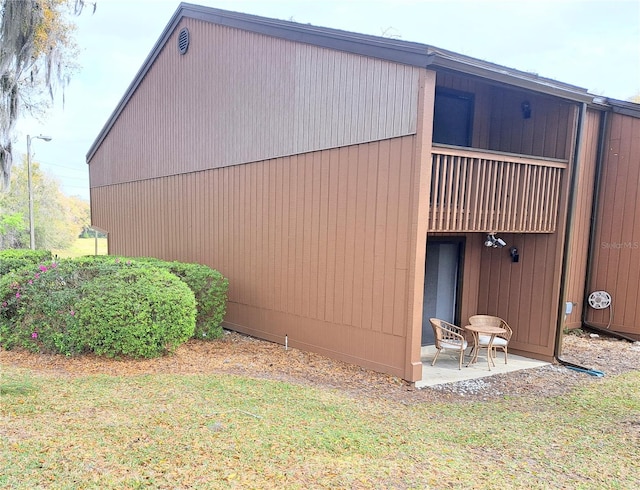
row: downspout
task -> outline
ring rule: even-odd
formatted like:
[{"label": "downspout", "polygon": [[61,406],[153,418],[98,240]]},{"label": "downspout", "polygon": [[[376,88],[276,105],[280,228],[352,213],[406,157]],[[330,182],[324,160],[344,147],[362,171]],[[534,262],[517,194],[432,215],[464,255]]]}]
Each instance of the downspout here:
[{"label": "downspout", "polygon": [[[575,364],[560,358],[560,349],[562,342],[563,327],[566,304],[567,284],[567,278],[569,274],[569,252],[571,248],[570,244],[573,231],[573,215],[576,202],[579,168],[578,164],[582,155],[584,124],[587,112],[587,104],[583,102],[578,120],[578,127],[576,133],[576,149],[573,162],[573,172],[569,186],[569,201],[567,205],[567,220],[564,244],[564,251],[562,259],[562,275],[560,279],[560,298],[558,302],[558,321],[556,327],[556,341],[554,351],[554,357],[558,363],[569,369],[594,376],[603,377],[604,373],[600,371]],[[600,140],[598,143],[599,149],[603,142],[602,135],[605,134],[601,131],[599,136]],[[600,159],[600,155],[598,155],[598,164]]]},{"label": "downspout", "polygon": [[[556,333],[556,338],[554,350],[554,357],[559,364],[576,371],[599,377],[605,376],[603,372],[566,361],[559,357],[561,344],[566,303],[566,292],[569,260],[570,242],[573,226],[575,202],[576,202],[579,165],[583,144],[583,127],[587,109],[587,104],[582,102],[576,135],[576,149],[574,157],[574,171],[571,177],[564,248],[563,253],[563,258]],[[599,184],[604,156],[604,140],[606,133],[606,124],[608,120],[606,113],[601,118],[601,125],[599,134],[598,151],[596,162],[596,173],[594,187],[594,197],[592,203],[590,236],[589,238],[586,282],[591,278],[590,268],[593,254],[595,248],[595,219],[598,203]],[[583,305],[583,310],[581,319],[583,323],[586,312],[586,300]],[[588,287],[588,281],[584,284]]]},{"label": "downspout", "polygon": [[577,189],[579,169],[579,164],[583,149],[583,129],[587,108],[587,103],[582,103],[579,114],[576,132],[576,142],[573,163],[573,170],[569,186],[569,197],[567,207],[567,214],[565,238],[563,248],[562,271],[560,285],[560,289],[554,351],[554,358],[561,364],[574,369],[589,372],[588,368],[572,364],[559,358],[561,342],[563,333],[564,320],[566,304],[566,293],[569,271],[569,258],[571,237],[573,231],[574,213],[577,197]]},{"label": "downspout", "polygon": [[597,247],[596,239],[597,225],[597,214],[599,206],[600,198],[601,179],[604,165],[604,161],[606,150],[606,134],[608,129],[610,117],[609,111],[602,111],[600,118],[600,129],[598,137],[598,143],[596,159],[595,180],[593,188],[593,195],[590,224],[587,259],[586,261],[585,284],[583,295],[583,302],[581,316],[581,323],[582,327],[598,333],[603,333],[618,339],[635,343],[636,339],[624,334],[590,324],[587,320],[589,289],[593,272],[593,261]]},{"label": "downspout", "polygon": [[587,316],[588,290],[591,284],[591,279],[593,275],[592,268],[596,247],[597,215],[600,199],[600,191],[605,151],[605,139],[609,121],[609,115],[608,111],[602,111],[600,118],[600,127],[597,152],[595,175],[595,180],[593,188],[593,194],[589,234],[588,251],[586,263],[585,283],[581,319],[581,323],[585,323]]}]

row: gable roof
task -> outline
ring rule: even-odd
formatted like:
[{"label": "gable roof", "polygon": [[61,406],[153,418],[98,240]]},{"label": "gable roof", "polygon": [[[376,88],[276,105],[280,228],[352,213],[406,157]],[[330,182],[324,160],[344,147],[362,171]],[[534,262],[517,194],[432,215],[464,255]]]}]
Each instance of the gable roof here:
[{"label": "gable roof", "polygon": [[575,101],[589,103],[593,101],[594,96],[589,94],[586,89],[463,55],[424,44],[357,33],[240,13],[181,2],[122,98],[87,153],[87,163],[91,159],[153,64],[177,26],[183,18],[190,18],[256,33],[293,41],[414,66],[446,69],[472,75],[526,89],[548,94]]}]

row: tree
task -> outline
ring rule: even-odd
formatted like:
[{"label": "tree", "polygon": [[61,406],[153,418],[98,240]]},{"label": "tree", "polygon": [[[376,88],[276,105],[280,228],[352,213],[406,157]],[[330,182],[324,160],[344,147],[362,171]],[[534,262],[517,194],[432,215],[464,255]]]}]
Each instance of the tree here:
[{"label": "tree", "polygon": [[[86,0],[0,0],[0,191],[8,187],[11,173],[13,132],[17,120],[24,111],[34,115],[42,114],[46,109],[49,102],[53,100],[56,87],[64,87],[77,67],[75,61],[77,48],[73,36],[75,25],[70,19],[72,15],[78,15],[87,4]],[[93,11],[96,3],[92,3]]]},{"label": "tree", "polygon": [[[32,162],[32,182],[34,205],[34,226],[36,249],[64,249],[71,245],[90,221],[89,204],[79,198],[67,196],[61,191],[59,181],[42,171],[37,162]],[[26,161],[14,167],[11,185],[8,191],[0,195],[0,207],[3,211],[0,221],[0,249],[13,248],[28,248],[30,243],[28,220],[28,209],[27,166]]]},{"label": "tree", "polygon": [[28,236],[28,227],[21,213],[17,212],[14,212],[10,214],[3,214],[0,218],[0,250],[4,248],[26,248],[22,246],[23,236]]}]

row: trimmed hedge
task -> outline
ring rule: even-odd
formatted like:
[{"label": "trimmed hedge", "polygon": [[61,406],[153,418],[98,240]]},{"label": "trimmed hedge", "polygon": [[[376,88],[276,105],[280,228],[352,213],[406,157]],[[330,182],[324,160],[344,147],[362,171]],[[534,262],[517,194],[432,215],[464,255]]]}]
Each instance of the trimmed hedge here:
[{"label": "trimmed hedge", "polygon": [[203,339],[214,339],[222,337],[223,331],[221,324],[224,318],[226,309],[228,286],[228,280],[219,272],[204,265],[191,263],[167,262],[151,258],[137,259],[143,263],[149,263],[165,269],[174,274],[187,284],[195,295],[197,312],[196,323],[194,338]]},{"label": "trimmed hedge", "polygon": [[41,263],[50,262],[52,258],[51,252],[47,250],[15,249],[8,249],[4,250],[0,250],[0,275],[4,275],[11,271],[19,269],[26,266],[35,266]]},{"label": "trimmed hedge", "polygon": [[71,259],[13,271],[0,277],[0,344],[8,350],[17,345],[34,351],[70,355],[89,352],[111,356],[153,357],[174,349],[192,336],[195,328],[195,296],[187,285],[172,273],[149,264],[144,266],[125,265],[115,261],[76,261]]},{"label": "trimmed hedge", "polygon": [[197,313],[196,320],[196,326],[193,337],[199,339],[214,339],[221,338],[223,334],[222,323],[226,310],[228,286],[228,280],[218,271],[201,264],[174,262],[169,262],[150,257],[96,256],[86,256],[74,260],[85,267],[99,264],[103,267],[115,268],[124,266],[135,267],[150,265],[167,270],[174,274],[187,284],[195,296]]},{"label": "trimmed hedge", "polygon": [[134,357],[156,357],[166,352],[170,352],[192,337],[195,327],[195,298],[188,286],[174,275],[165,270],[150,268],[123,268],[112,274],[99,276],[82,287],[82,298],[77,304],[75,333],[85,343],[82,347],[99,355],[114,357],[122,355]]},{"label": "trimmed hedge", "polygon": [[[167,262],[151,258],[132,258],[108,256],[90,256],[74,259],[64,259],[57,263],[48,261],[31,266],[36,257],[21,253],[17,254],[20,260],[12,262],[19,268],[0,276],[0,345],[7,349],[17,345],[39,352],[52,352],[72,355],[87,352],[115,356],[151,357],[173,349],[190,337],[212,339],[223,336],[221,324],[225,313],[228,282],[219,272],[203,265]],[[39,251],[42,257],[50,257],[50,253]]]}]

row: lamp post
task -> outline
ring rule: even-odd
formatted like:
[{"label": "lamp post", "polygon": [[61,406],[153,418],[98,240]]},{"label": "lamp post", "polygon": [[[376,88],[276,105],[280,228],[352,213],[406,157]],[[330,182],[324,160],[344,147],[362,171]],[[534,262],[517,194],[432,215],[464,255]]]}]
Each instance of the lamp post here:
[{"label": "lamp post", "polygon": [[31,172],[31,143],[32,139],[41,139],[47,142],[51,141],[51,137],[42,135],[34,136],[33,138],[29,135],[27,135],[27,162],[28,184],[29,208],[30,239],[30,249],[35,250],[34,216],[32,181]]}]

